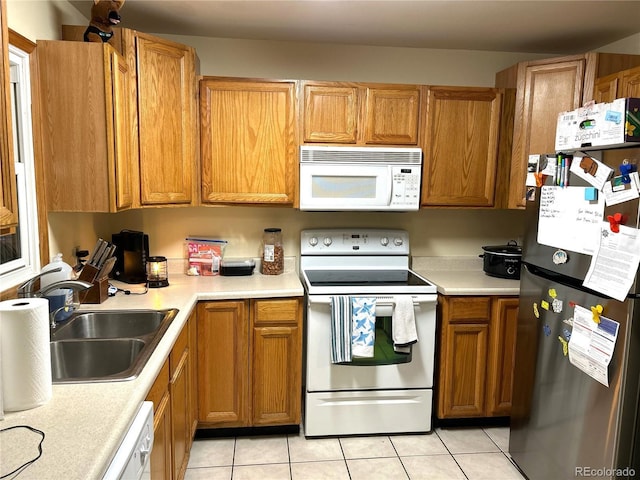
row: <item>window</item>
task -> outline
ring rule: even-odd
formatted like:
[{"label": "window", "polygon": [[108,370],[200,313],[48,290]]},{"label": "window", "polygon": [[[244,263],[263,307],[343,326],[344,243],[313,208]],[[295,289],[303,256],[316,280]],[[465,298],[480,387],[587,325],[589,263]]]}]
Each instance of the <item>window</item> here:
[{"label": "window", "polygon": [[14,137],[13,141],[18,203],[18,226],[0,234],[0,276],[4,288],[17,285],[31,277],[40,270],[38,225],[32,128],[29,57],[27,53],[10,44],[9,49],[11,108],[12,123]]}]

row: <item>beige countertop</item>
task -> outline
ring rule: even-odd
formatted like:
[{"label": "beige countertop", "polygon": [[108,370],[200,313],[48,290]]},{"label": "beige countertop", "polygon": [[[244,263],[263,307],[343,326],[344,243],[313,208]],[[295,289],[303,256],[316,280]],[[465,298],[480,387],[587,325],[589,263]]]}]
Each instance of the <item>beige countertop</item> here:
[{"label": "beige countertop", "polygon": [[519,287],[520,283],[518,280],[497,278],[485,274],[483,270],[483,259],[476,256],[471,257],[412,257],[412,269],[433,283],[437,285],[438,293],[445,295],[468,295],[481,296],[485,295],[514,296],[519,295]]},{"label": "beige countertop", "polygon": [[[170,286],[164,288],[150,289],[146,295],[125,295],[121,292],[99,305],[83,305],[81,310],[138,309],[155,309],[178,308],[179,312],[139,376],[132,381],[54,385],[52,399],[40,407],[17,412],[5,412],[5,419],[0,421],[0,429],[21,425],[27,425],[45,432],[42,456],[19,475],[20,479],[88,480],[101,479],[143,400],[147,394],[187,319],[198,301],[206,300],[303,296],[303,288],[296,271],[288,271],[278,276],[264,276],[256,271],[252,276],[232,277],[191,277],[184,275],[169,275]],[[30,431],[21,428],[0,432],[0,475],[4,475],[37,456],[40,436]],[[139,286],[120,284],[134,292],[140,290]]]}]

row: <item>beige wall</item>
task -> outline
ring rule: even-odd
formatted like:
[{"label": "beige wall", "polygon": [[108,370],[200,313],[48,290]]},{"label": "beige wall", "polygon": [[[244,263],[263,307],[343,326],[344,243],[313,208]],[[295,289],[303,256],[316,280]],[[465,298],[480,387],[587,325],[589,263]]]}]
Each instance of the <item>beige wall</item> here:
[{"label": "beige wall", "polygon": [[[455,209],[432,209],[403,214],[346,213],[333,214],[297,211],[285,208],[233,207],[167,208],[140,210],[115,214],[52,214],[50,218],[51,254],[60,251],[70,261],[74,246],[90,249],[98,236],[109,239],[112,234],[124,228],[143,230],[150,235],[150,254],[181,258],[184,238],[189,235],[205,235],[230,240],[227,255],[236,257],[257,256],[263,228],[277,226],[283,228],[286,256],[298,254],[299,231],[304,228],[353,226],[405,228],[410,232],[413,255],[478,255],[482,245],[497,244],[521,237],[523,229],[523,216],[521,211],[490,211]],[[545,55],[467,51],[310,44],[180,36],[165,36],[173,40],[194,46],[200,59],[200,74],[250,77],[414,83],[437,85],[463,85],[492,86],[495,72],[519,61],[549,56]],[[10,27],[31,39],[58,39],[60,24],[87,24],[86,20],[66,1],[42,1],[8,0],[8,22]],[[640,36],[604,48],[625,53],[640,53]]]}]

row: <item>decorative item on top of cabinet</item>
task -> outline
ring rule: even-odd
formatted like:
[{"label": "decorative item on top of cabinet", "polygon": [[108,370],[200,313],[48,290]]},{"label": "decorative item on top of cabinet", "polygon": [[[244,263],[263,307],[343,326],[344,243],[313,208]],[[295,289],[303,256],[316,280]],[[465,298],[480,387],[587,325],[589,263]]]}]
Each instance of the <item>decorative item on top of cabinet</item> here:
[{"label": "decorative item on top of cabinet", "polygon": [[302,143],[335,143],[367,145],[417,145],[418,139],[420,96],[420,87],[416,85],[306,81],[300,83],[302,135]]},{"label": "decorative item on top of cabinet", "polygon": [[529,155],[555,152],[555,131],[557,116],[561,112],[574,110],[594,98],[594,87],[595,79],[640,64],[640,55],[613,54],[589,52],[585,54],[524,62],[512,66],[496,74],[496,87],[516,88],[516,97],[512,152],[510,166],[510,178],[507,204],[508,208],[523,208],[525,204],[525,181]]},{"label": "decorative item on top of cabinet", "polygon": [[425,87],[426,102],[422,109],[423,113],[421,143],[424,152],[422,193],[421,202],[422,206],[451,206],[492,207],[494,203],[501,115],[502,109],[502,93],[500,89],[472,87]]},{"label": "decorative item on top of cabinet", "polygon": [[133,168],[130,114],[128,107],[129,79],[127,61],[108,44],[50,41],[37,41],[37,55],[41,95],[42,127],[42,148],[46,159],[44,163],[47,205],[48,211],[116,212],[133,206]]},{"label": "decorative item on top of cabinet", "polygon": [[199,428],[241,427],[283,425],[299,425],[301,415],[302,377],[302,298],[274,298],[245,300],[202,302],[198,303],[198,408]]},{"label": "decorative item on top of cabinet", "polygon": [[0,81],[3,85],[0,89],[0,228],[11,227],[15,226],[18,222],[17,188],[14,167],[13,136],[11,121],[11,104],[9,83],[10,79],[8,51],[8,34],[6,10],[6,2],[2,1],[0,5]]},{"label": "decorative item on top of cabinet", "polygon": [[295,97],[296,85],[294,81],[264,80],[215,77],[204,77],[200,82],[201,164],[201,203],[206,204],[266,204],[292,206],[297,200],[298,169],[295,122]]},{"label": "decorative item on top of cabinet", "polygon": [[[194,48],[131,29],[114,28],[114,35],[109,43],[124,56],[128,64],[130,83],[128,102],[131,113],[133,150],[136,163],[134,183],[136,188],[135,206],[149,207],[179,205],[196,205],[196,197],[197,139],[198,135],[196,81],[198,61]],[[63,39],[82,42],[85,27],[64,25],[62,29]]]},{"label": "decorative item on top of cabinet", "polygon": [[513,361],[515,349],[515,331],[517,319],[518,297],[464,296],[439,296],[439,315],[441,321],[437,413],[438,418],[443,419],[502,416],[509,416],[511,404],[511,389],[513,381]]}]

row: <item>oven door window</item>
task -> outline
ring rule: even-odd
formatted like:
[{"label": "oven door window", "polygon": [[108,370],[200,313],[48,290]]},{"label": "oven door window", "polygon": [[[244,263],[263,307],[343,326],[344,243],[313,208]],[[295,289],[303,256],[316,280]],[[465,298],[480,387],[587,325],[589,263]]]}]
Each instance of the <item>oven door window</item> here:
[{"label": "oven door window", "polygon": [[409,353],[403,353],[395,352],[392,336],[392,316],[376,316],[375,335],[374,356],[369,358],[355,357],[348,363],[343,365],[356,366],[375,366],[408,363],[412,360],[411,348]]}]

